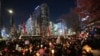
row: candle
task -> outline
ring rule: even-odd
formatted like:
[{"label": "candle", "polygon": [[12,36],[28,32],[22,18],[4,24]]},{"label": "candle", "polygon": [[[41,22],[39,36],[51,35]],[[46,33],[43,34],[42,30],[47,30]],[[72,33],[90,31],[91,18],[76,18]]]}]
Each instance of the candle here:
[{"label": "candle", "polygon": [[51,51],[53,55],[55,51],[53,50],[51,50]]},{"label": "candle", "polygon": [[41,49],[43,47],[42,43],[41,45]]},{"label": "candle", "polygon": [[54,54],[55,50],[51,50],[52,56],[54,56]]},{"label": "candle", "polygon": [[36,53],[36,56],[40,56],[40,54],[38,53]]}]

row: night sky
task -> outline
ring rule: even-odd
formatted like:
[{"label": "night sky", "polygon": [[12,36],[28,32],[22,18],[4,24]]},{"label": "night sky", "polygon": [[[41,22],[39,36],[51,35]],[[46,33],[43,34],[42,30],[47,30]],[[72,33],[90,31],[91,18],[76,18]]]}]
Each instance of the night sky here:
[{"label": "night sky", "polygon": [[75,2],[76,4],[75,0],[1,0],[2,5],[1,9],[2,7],[2,17],[5,24],[5,25],[9,25],[9,22],[10,16],[7,10],[9,9],[13,9],[14,12],[13,17],[15,21],[15,22],[17,25],[21,23],[22,21],[26,21],[29,17],[31,13],[32,14],[36,6],[41,5],[43,3],[47,3],[49,7],[50,13],[50,20],[54,21],[52,22],[56,22],[56,21],[59,17],[59,16],[63,14],[67,14],[70,10],[71,9],[75,7]]}]

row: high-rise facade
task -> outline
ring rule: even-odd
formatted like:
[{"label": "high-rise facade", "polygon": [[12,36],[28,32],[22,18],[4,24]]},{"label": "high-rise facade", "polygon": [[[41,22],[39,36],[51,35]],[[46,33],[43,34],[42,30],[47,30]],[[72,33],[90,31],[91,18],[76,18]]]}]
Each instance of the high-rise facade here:
[{"label": "high-rise facade", "polygon": [[42,4],[37,6],[32,14],[32,18],[31,16],[33,23],[33,25],[32,23],[34,30],[33,29],[34,35],[39,35],[46,36],[47,34],[47,32],[49,24],[49,9],[46,3],[44,3]]},{"label": "high-rise facade", "polygon": [[41,33],[42,36],[47,36],[49,23],[49,8],[47,4],[45,3],[44,2],[41,6],[41,16],[40,20],[41,24],[40,22],[41,29],[40,27]]}]

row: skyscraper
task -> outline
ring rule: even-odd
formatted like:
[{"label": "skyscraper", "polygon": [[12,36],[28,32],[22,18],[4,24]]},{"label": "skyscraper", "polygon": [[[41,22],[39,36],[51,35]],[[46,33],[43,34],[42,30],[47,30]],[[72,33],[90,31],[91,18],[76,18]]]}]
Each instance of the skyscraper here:
[{"label": "skyscraper", "polygon": [[[38,31],[40,28],[40,35],[45,35],[46,36],[48,31],[49,23],[49,8],[47,4],[45,3],[42,4],[37,6],[34,11],[33,14],[34,21],[37,21],[37,23],[36,23],[38,27]],[[35,28],[37,28],[36,26]]]},{"label": "skyscraper", "polygon": [[[31,16],[33,22],[33,26],[34,30],[33,29],[34,33],[34,34],[38,35],[37,34],[43,35],[46,36],[48,31],[49,23],[49,9],[46,3],[44,3],[42,4],[37,6],[33,12],[32,14],[32,18]],[[28,20],[28,22],[29,22],[29,21]],[[28,29],[29,29],[29,28],[28,27]],[[44,34],[45,34],[46,35],[44,35]]]},{"label": "skyscraper", "polygon": [[41,15],[42,25],[47,26],[49,25],[49,21],[48,23],[49,19],[49,9],[46,3],[43,3],[41,6]]},{"label": "skyscraper", "polygon": [[41,16],[40,20],[41,24],[40,22],[41,29],[40,27],[41,33],[42,36],[47,36],[49,23],[49,8],[47,4],[46,3],[42,3],[44,4],[41,4]]}]

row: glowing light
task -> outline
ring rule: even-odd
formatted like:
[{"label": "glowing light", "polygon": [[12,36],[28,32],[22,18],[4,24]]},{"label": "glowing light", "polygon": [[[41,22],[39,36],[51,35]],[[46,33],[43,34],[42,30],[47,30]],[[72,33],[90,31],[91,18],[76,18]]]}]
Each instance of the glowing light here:
[{"label": "glowing light", "polygon": [[86,19],[87,18],[82,18],[81,22],[82,21],[85,21]]},{"label": "glowing light", "polygon": [[57,31],[58,27],[58,25],[56,24],[54,24],[54,30]]},{"label": "glowing light", "polygon": [[81,49],[88,51],[87,52],[93,51],[92,50],[92,48],[90,46],[86,45]]},{"label": "glowing light", "polygon": [[28,50],[26,47],[25,51],[27,52]]},{"label": "glowing light", "polygon": [[36,53],[36,56],[40,56],[40,54],[38,53]]},{"label": "glowing light", "polygon": [[58,29],[60,30],[58,31],[61,36],[63,34],[63,30],[62,29]]},{"label": "glowing light", "polygon": [[41,49],[43,46],[44,45],[41,45]]},{"label": "glowing light", "polygon": [[49,45],[51,46],[52,44],[50,41]]},{"label": "glowing light", "polygon": [[88,19],[89,17],[90,16],[86,16],[84,19],[83,17],[81,21],[84,21]]},{"label": "glowing light", "polygon": [[40,6],[39,5],[34,9],[37,10]]},{"label": "glowing light", "polygon": [[47,49],[47,47],[44,48]]},{"label": "glowing light", "polygon": [[5,39],[9,39],[6,37],[9,37],[8,33],[6,29],[7,28],[3,28],[2,30],[1,28],[1,37],[2,35],[3,39],[7,40]]},{"label": "glowing light", "polygon": [[8,11],[11,15],[13,12],[12,10],[8,10]]},{"label": "glowing light", "polygon": [[54,30],[54,34],[57,35],[64,35],[65,31],[66,33],[67,28],[64,24],[64,23],[59,22],[59,23],[53,25]]},{"label": "glowing light", "polygon": [[51,51],[53,55],[55,51],[53,50],[51,50]]}]

